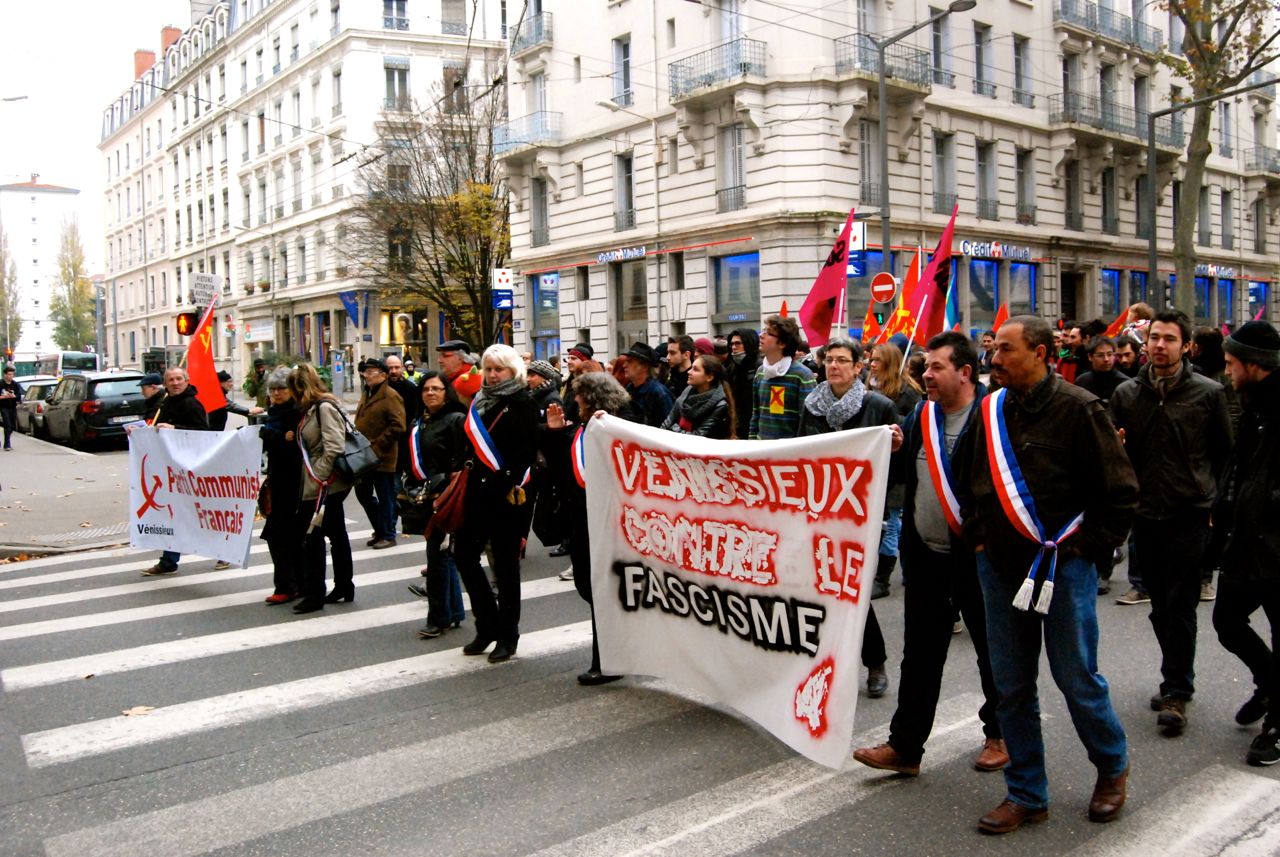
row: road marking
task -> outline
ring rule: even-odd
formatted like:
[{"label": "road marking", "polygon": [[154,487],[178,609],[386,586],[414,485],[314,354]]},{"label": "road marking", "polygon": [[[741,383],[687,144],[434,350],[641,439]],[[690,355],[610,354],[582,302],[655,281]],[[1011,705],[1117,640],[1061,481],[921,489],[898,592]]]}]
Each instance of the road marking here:
[{"label": "road marking", "polygon": [[[304,620],[251,627],[233,631],[175,640],[72,658],[0,670],[0,685],[9,692],[82,679],[88,675],[101,676],[289,643],[377,627],[423,620],[425,603],[417,602],[350,612],[315,614]],[[573,584],[552,576],[522,583],[522,601],[575,591]],[[464,606],[470,610],[469,600],[464,594]]]},{"label": "road marking", "polygon": [[1115,825],[1109,825],[1106,833],[1094,837],[1071,852],[1071,857],[1149,857],[1154,850],[1164,857],[1268,857],[1280,853],[1280,781],[1240,768],[1210,765]]},{"label": "road marking", "polygon": [[[40,768],[215,729],[230,727],[305,709],[491,668],[485,657],[464,657],[456,648],[157,708],[144,717],[113,717],[26,734],[21,739],[29,767]],[[587,621],[521,635],[520,655],[531,657],[555,654],[591,643],[591,623]]]},{"label": "road marking", "polygon": [[[142,580],[91,589],[57,592],[52,594],[18,599],[0,603],[0,613],[4,613],[86,601],[100,601],[101,599],[174,588],[226,581],[265,575],[273,572],[273,565],[269,560],[264,563],[251,564],[248,568],[180,574],[169,577],[154,577]],[[376,551],[371,548],[353,551],[353,558],[367,559],[376,555],[395,556],[410,553],[424,553],[426,542],[410,543]],[[153,563],[144,563],[142,568],[150,567]]]},{"label": "road marking", "polygon": [[[393,800],[565,750],[587,739],[603,738],[676,717],[696,709],[698,705],[676,696],[650,694],[641,699],[617,687],[565,704],[267,782],[125,818],[44,840],[46,857],[137,857],[180,857],[207,853]],[[308,795],[342,795],[340,802],[299,798]]]},{"label": "road marking", "polygon": [[[759,847],[767,841],[818,818],[879,794],[885,787],[907,787],[912,780],[850,762],[844,771],[830,771],[798,757],[770,766],[538,852],[530,857],[595,857],[602,854],[634,856],[654,854],[734,854]],[[983,701],[980,694],[970,693],[940,701],[934,729],[927,747],[925,777],[930,775],[928,770],[981,748],[981,733],[976,711]],[[854,735],[855,747],[881,743],[887,731],[887,723]],[[971,774],[975,777],[998,775]]]}]

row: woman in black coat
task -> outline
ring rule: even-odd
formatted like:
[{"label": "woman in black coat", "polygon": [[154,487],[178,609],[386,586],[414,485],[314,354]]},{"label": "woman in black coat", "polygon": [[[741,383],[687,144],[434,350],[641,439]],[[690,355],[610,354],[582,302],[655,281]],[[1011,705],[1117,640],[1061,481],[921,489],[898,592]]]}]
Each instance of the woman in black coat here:
[{"label": "woman in black coat", "polygon": [[272,371],[266,379],[269,404],[266,414],[266,422],[260,427],[260,436],[267,459],[267,478],[269,505],[261,538],[266,540],[273,563],[274,577],[273,593],[264,600],[269,605],[285,604],[298,597],[302,580],[303,535],[297,528],[297,512],[302,471],[302,456],[296,440],[296,432],[301,416],[288,385],[289,368],[281,367]]},{"label": "woman in black coat", "polygon": [[724,366],[718,359],[710,355],[701,355],[694,360],[688,375],[688,384],[677,399],[661,428],[672,431],[717,439],[734,438],[736,430],[735,409]]},{"label": "woman in black coat", "polygon": [[[405,480],[407,488],[425,487],[428,498],[444,489],[451,474],[459,470],[466,456],[467,442],[463,429],[466,411],[446,377],[434,370],[422,374],[420,398],[422,402],[421,414],[410,429],[408,466]],[[458,627],[464,617],[458,572],[452,557],[443,550],[446,533],[433,529],[427,537],[425,579],[425,589],[411,586],[415,594],[425,594],[428,601],[426,624],[417,632],[424,640],[439,637],[449,629]]]},{"label": "woman in black coat", "polygon": [[757,330],[743,327],[732,331],[729,336],[730,356],[727,365],[732,397],[736,407],[736,438],[747,439],[754,398],[754,379],[761,362],[759,352],[759,336]]},{"label": "woman in black coat", "polygon": [[[519,635],[520,599],[520,552],[526,516],[517,511],[528,501],[522,484],[535,458],[538,435],[538,411],[527,388],[525,363],[511,346],[497,344],[486,349],[481,359],[483,386],[472,402],[470,418],[482,424],[490,439],[488,447],[477,437],[471,437],[470,472],[464,502],[464,522],[454,540],[454,553],[476,623],[476,637],[462,649],[465,655],[481,655],[496,641],[488,660],[493,663],[508,660],[516,651]],[[493,571],[498,590],[496,600],[479,560],[486,543],[491,547]]]}]

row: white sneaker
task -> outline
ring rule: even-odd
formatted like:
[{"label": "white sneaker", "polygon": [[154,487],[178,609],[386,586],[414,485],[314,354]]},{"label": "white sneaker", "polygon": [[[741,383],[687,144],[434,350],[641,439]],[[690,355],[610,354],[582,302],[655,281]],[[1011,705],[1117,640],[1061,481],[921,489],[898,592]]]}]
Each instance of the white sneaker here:
[{"label": "white sneaker", "polygon": [[559,573],[558,578],[563,581],[572,581],[574,578],[574,574],[572,568],[569,568]]}]

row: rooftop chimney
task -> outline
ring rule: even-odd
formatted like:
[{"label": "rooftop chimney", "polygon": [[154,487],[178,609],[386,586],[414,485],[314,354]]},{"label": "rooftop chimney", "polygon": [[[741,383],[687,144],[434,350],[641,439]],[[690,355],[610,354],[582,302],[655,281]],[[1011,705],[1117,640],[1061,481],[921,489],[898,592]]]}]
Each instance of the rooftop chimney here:
[{"label": "rooftop chimney", "polygon": [[134,51],[134,80],[138,79],[156,63],[156,53],[153,51],[140,49]]},{"label": "rooftop chimney", "polygon": [[170,26],[162,27],[161,36],[161,53],[166,52],[182,35],[182,30],[178,28]]}]

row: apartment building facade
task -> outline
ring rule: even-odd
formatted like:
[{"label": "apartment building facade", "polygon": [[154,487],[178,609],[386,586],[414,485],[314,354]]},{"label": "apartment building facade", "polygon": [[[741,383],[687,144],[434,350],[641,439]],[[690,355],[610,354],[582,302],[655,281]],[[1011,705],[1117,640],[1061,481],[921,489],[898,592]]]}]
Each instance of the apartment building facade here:
[{"label": "apartment building facade", "polygon": [[[999,0],[948,15],[885,49],[885,133],[880,128],[878,37],[893,35],[942,11],[923,2],[767,3],[750,0],[609,0],[590,18],[575,14],[573,4],[541,0],[512,28],[508,94],[511,122],[494,133],[511,185],[517,340],[543,356],[581,340],[612,356],[636,339],[726,332],[802,302],[850,207],[869,214],[865,264],[850,271],[847,318],[858,329],[870,302],[868,280],[885,265],[879,222],[883,154],[887,154],[891,268],[900,275],[918,247],[933,248],[955,204],[960,207],[954,242],[956,295],[965,330],[984,330],[1001,304],[1053,318],[1112,318],[1132,300],[1153,300],[1157,285],[1146,262],[1146,116],[1177,96],[1179,83],[1159,61],[1160,52],[1182,43],[1167,14],[1137,0],[1123,8],[1079,0]],[[1180,204],[1199,206],[1196,318],[1206,324],[1275,315],[1280,203],[1280,151],[1276,147],[1275,85],[1217,105],[1205,190],[1196,201],[1178,198],[1190,115],[1160,118],[1157,125],[1159,281],[1170,277],[1173,213]]]},{"label": "apartment building facade", "polygon": [[[344,251],[347,222],[363,191],[359,169],[381,151],[380,132],[386,123],[403,121],[446,86],[477,75],[503,51],[503,4],[405,0],[226,0],[210,4],[186,31],[164,30],[159,58],[136,57],[134,85],[105,111],[100,147],[107,165],[108,334],[123,365],[139,365],[138,342],[154,348],[176,344],[170,329],[176,312],[192,308],[192,282],[202,273],[223,277],[214,335],[217,364],[239,377],[257,354],[267,350],[330,367],[340,390],[356,390],[350,367],[363,357],[390,352],[426,354],[440,323],[438,310],[417,300],[383,296],[356,275]],[[406,336],[391,319],[408,315],[415,322]]]},{"label": "apartment building facade", "polygon": [[14,355],[28,355],[59,349],[53,338],[54,324],[49,315],[49,297],[58,277],[57,259],[64,225],[74,220],[77,190],[39,181],[40,176],[32,174],[28,182],[0,184],[0,225],[7,239],[10,256],[17,277],[18,315],[22,322],[21,334],[13,341]]}]

